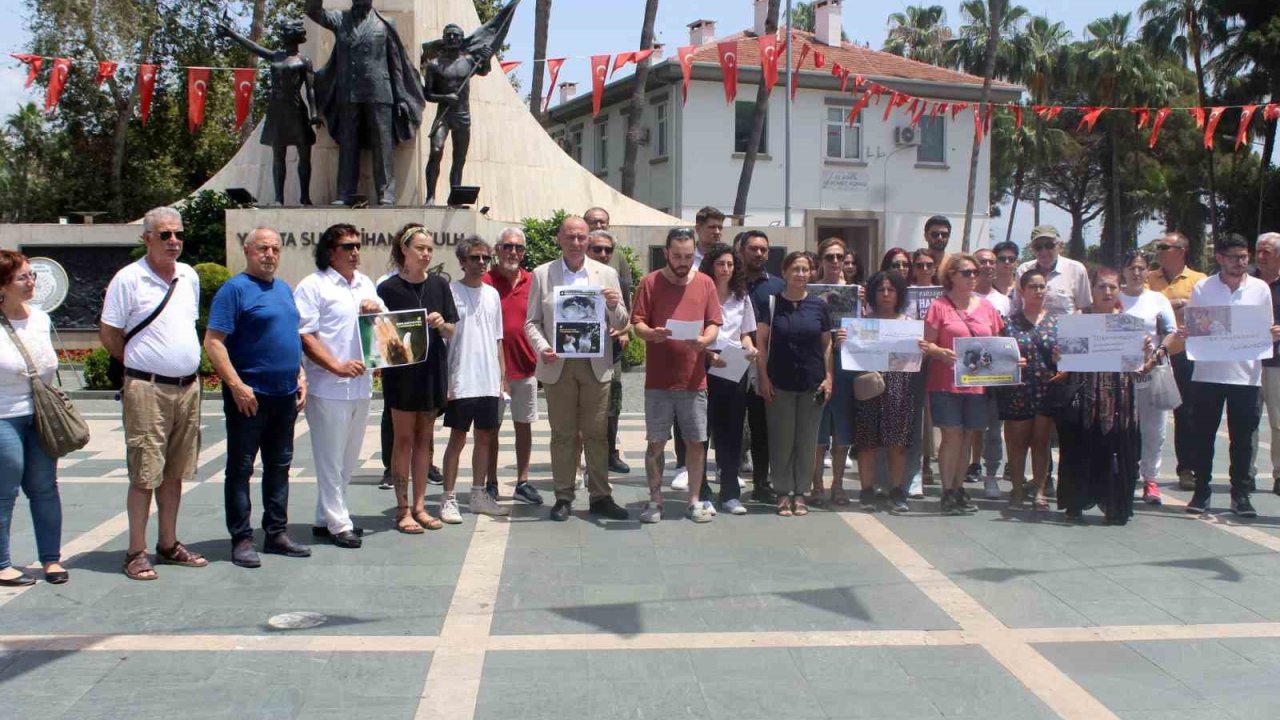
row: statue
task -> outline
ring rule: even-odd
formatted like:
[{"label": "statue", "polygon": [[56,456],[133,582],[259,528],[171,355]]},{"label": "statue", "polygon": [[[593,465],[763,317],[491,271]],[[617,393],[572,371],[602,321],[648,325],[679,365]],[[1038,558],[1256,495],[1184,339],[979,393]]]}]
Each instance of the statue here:
[{"label": "statue", "polygon": [[323,10],[323,0],[306,0],[304,11],[314,22],[334,33],[335,44],[328,62],[317,74],[315,85],[321,113],[330,132],[339,146],[338,197],[333,204],[352,205],[358,188],[360,149],[369,149],[372,154],[373,177],[378,205],[395,204],[395,185],[392,153],[396,144],[413,139],[420,124],[425,103],[417,69],[413,67],[393,26],[372,7],[372,0],[353,0],[350,11]]},{"label": "statue", "polygon": [[[270,51],[234,31],[226,16],[217,26],[218,34],[230,38],[269,63],[270,94],[259,142],[273,149],[273,176],[276,205],[283,205],[286,174],[286,153],[289,146],[297,147],[298,159],[297,166],[300,188],[299,204],[310,206],[311,151],[316,139],[313,127],[322,124],[315,101],[313,65],[309,59],[299,54],[299,46],[307,41],[306,32],[301,19],[287,19],[280,22],[279,33],[285,49]],[[305,101],[301,94],[305,88]]]},{"label": "statue", "polygon": [[490,71],[490,62],[497,49],[504,43],[518,0],[513,0],[469,37],[465,37],[462,29],[453,23],[445,26],[442,39],[423,44],[421,60],[425,100],[439,104],[429,135],[431,146],[426,173],[426,206],[434,205],[445,141],[452,134],[453,155],[449,178],[450,188],[460,186],[470,142],[471,115],[469,101],[469,81],[475,75],[487,75]]}]

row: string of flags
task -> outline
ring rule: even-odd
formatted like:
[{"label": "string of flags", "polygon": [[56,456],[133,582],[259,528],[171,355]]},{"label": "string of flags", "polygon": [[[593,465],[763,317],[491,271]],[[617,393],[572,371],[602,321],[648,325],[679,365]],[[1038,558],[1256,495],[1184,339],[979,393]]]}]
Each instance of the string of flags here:
[{"label": "string of flags", "polygon": [[[977,142],[989,134],[994,111],[1005,111],[1013,117],[1016,129],[1021,129],[1029,111],[1047,123],[1056,120],[1064,111],[1081,115],[1075,130],[1091,133],[1104,112],[1131,113],[1139,130],[1149,129],[1148,146],[1154,149],[1166,120],[1175,112],[1187,112],[1203,135],[1203,145],[1212,150],[1218,125],[1228,110],[1239,113],[1234,149],[1247,142],[1250,125],[1261,111],[1261,122],[1280,121],[1280,102],[1202,107],[1118,107],[964,102],[909,95],[864,77],[833,61],[829,73],[840,80],[840,91],[857,96],[845,120],[851,126],[872,102],[878,107],[886,97],[883,118],[887,122],[896,109],[902,111],[914,127],[924,119],[949,115],[953,122],[967,109],[972,113]],[[187,76],[189,132],[194,133],[203,125],[205,104],[213,71],[231,71],[234,80],[235,126],[237,132],[248,117],[258,72],[255,68],[179,67]],[[47,113],[56,110],[74,64],[72,59],[13,52],[11,56],[27,66],[26,88],[33,84],[49,59],[49,74],[44,107]],[[655,50],[648,49],[587,56],[591,67],[593,116],[600,112],[605,84],[621,69],[647,61]],[[733,102],[738,92],[739,44],[753,41],[747,37],[716,42],[716,55],[719,63],[726,102]],[[770,94],[779,80],[783,42],[773,33],[755,38],[766,90]],[[148,121],[160,65],[138,64],[139,112],[143,125]],[[823,52],[804,42],[796,66],[791,69],[790,95],[794,103],[800,71],[811,57],[814,68],[823,70],[828,62]],[[682,104],[687,102],[695,54],[700,45],[679,46],[676,56],[682,71]],[[561,70],[570,57],[544,58],[551,84],[541,103],[544,113],[550,104]],[[123,64],[107,61],[93,63],[96,87],[116,75]],[[520,66],[520,61],[501,61],[500,67],[505,75]]]}]

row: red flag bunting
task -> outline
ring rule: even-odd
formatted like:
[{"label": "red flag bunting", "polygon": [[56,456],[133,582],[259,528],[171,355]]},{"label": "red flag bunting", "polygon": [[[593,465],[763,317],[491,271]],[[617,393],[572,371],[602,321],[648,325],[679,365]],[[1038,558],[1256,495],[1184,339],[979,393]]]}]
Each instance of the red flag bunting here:
[{"label": "red flag bunting", "polygon": [[890,101],[886,105],[882,121],[888,121],[890,115],[893,109],[898,105],[898,101],[900,97],[904,97],[899,92],[893,91],[890,97]]},{"label": "red flag bunting", "polygon": [[558,76],[566,58],[547,58],[546,63],[547,69],[550,75],[550,81],[546,97],[543,103],[543,108],[544,112],[548,109],[558,80]]},{"label": "red flag bunting", "polygon": [[233,73],[235,89],[234,97],[235,103],[235,130],[239,130],[248,117],[256,78],[256,68],[236,68]]},{"label": "red flag bunting", "polygon": [[1273,121],[1280,118],[1280,103],[1269,103],[1264,110],[1264,121]]},{"label": "red flag bunting", "polygon": [[796,97],[796,93],[798,88],[798,78],[801,67],[802,68],[806,58],[811,51],[811,46],[807,43],[803,45],[800,56],[795,68],[792,72],[790,82],[790,98],[793,103]]},{"label": "red flag bunting", "polygon": [[1063,106],[1053,106],[1049,108],[1049,110],[1046,119],[1050,121],[1057,117],[1063,110]]},{"label": "red flag bunting", "polygon": [[109,61],[98,62],[98,68],[95,80],[95,85],[99,86],[106,80],[115,76],[118,68],[118,63]]},{"label": "red flag bunting", "polygon": [[1084,109],[1085,111],[1077,128],[1077,132],[1086,127],[1087,131],[1091,133],[1100,115],[1108,109],[1105,107],[1089,107]]},{"label": "red flag bunting", "polygon": [[501,70],[504,75],[509,73],[520,65],[522,61],[502,61],[500,64]]},{"label": "red flag bunting", "polygon": [[841,74],[841,92],[843,93],[848,91],[848,87],[851,75],[851,71],[844,69]]},{"label": "red flag bunting", "polygon": [[694,45],[689,45],[678,48],[678,58],[681,66],[683,78],[682,93],[682,104],[687,103],[687,97],[690,80],[694,54],[698,47]]},{"label": "red flag bunting", "polygon": [[28,74],[23,88],[29,88],[34,82],[43,64],[43,57],[31,54],[12,54],[10,55],[28,66]]},{"label": "red flag bunting", "polygon": [[819,51],[814,50],[813,54],[815,59],[813,60],[815,68],[820,69],[825,66],[825,56]]},{"label": "red flag bunting", "polygon": [[983,141],[985,126],[980,104],[973,105],[973,117],[975,137],[975,143],[979,144]]},{"label": "red flag bunting", "polygon": [[930,119],[937,118],[940,113],[945,113],[948,108],[948,104],[946,103],[935,102],[930,112]]},{"label": "red flag bunting", "polygon": [[968,107],[968,103],[964,102],[956,103],[951,105],[951,119],[954,121],[960,112]]},{"label": "red flag bunting", "polygon": [[918,126],[921,121],[924,114],[928,108],[928,102],[925,101],[920,102],[916,111],[913,116],[910,124],[913,126]]},{"label": "red flag bunting", "polygon": [[767,93],[771,93],[778,80],[778,41],[776,35],[763,35],[758,38],[758,50],[761,60]]},{"label": "red flag bunting", "polygon": [[1205,117],[1204,108],[1200,107],[1196,107],[1194,108],[1189,108],[1188,111],[1195,120],[1196,128],[1201,129],[1205,126]]},{"label": "red flag bunting", "polygon": [[873,96],[874,101],[878,105],[881,98],[886,92],[890,92],[889,89],[877,83],[872,82],[868,83],[869,87],[869,91]]},{"label": "red flag bunting", "polygon": [[1009,105],[1015,119],[1015,130],[1021,130],[1023,123],[1023,109],[1021,105]]},{"label": "red flag bunting", "polygon": [[916,110],[920,102],[920,98],[914,98],[913,96],[907,109],[907,114],[915,115]]},{"label": "red flag bunting", "polygon": [[1220,106],[1212,108],[1207,122],[1205,127],[1204,140],[1205,149],[1213,149],[1213,137],[1217,126],[1226,108]]},{"label": "red flag bunting", "polygon": [[731,40],[717,43],[717,47],[722,74],[722,78],[725,92],[726,102],[731,104],[736,96],[737,90],[738,61],[737,54],[737,40]]},{"label": "red flag bunting", "polygon": [[1137,115],[1137,129],[1144,129],[1150,118],[1150,113],[1149,108],[1143,107],[1139,108],[1134,106],[1134,108],[1130,108],[1131,112]]},{"label": "red flag bunting", "polygon": [[1251,120],[1258,107],[1257,105],[1247,105],[1242,108],[1235,145],[1235,150],[1238,150],[1245,140]]},{"label": "red flag bunting", "polygon": [[203,123],[205,102],[207,95],[210,73],[210,68],[189,67],[188,72],[187,92],[188,96],[188,131],[193,134]]},{"label": "red flag bunting", "polygon": [[[635,51],[619,52],[614,61],[612,68],[609,73],[610,79],[615,72],[624,67],[629,63],[634,61],[635,55]],[[601,56],[592,56],[596,58]]]},{"label": "red flag bunting", "polygon": [[831,75],[834,77],[840,76],[842,69],[841,65],[837,62],[833,62],[831,71]]},{"label": "red flag bunting", "polygon": [[654,49],[643,50],[635,51],[632,60],[634,64],[638,65],[651,57],[654,52]]},{"label": "red flag bunting", "polygon": [[609,67],[611,56],[605,53],[604,55],[594,55],[590,57],[592,76],[592,99],[593,117],[598,116],[600,109],[606,77]]},{"label": "red flag bunting", "polygon": [[62,93],[65,87],[71,67],[71,60],[67,58],[55,58],[51,67],[51,72],[46,94],[45,113],[51,112],[58,104]]},{"label": "red flag bunting", "polygon": [[855,124],[860,113],[868,104],[870,99],[870,93],[864,93],[855,103],[851,109],[847,119],[847,124],[851,126]]},{"label": "red flag bunting", "polygon": [[862,87],[864,83],[864,77],[860,74],[855,74],[855,85],[854,90],[858,90]]},{"label": "red flag bunting", "polygon": [[149,117],[158,68],[152,64],[143,64],[138,67],[139,106],[141,122],[145,125]]},{"label": "red flag bunting", "polygon": [[1158,109],[1153,122],[1151,135],[1149,141],[1149,148],[1154,148],[1157,142],[1162,126],[1172,111],[1170,108],[1162,108]]}]

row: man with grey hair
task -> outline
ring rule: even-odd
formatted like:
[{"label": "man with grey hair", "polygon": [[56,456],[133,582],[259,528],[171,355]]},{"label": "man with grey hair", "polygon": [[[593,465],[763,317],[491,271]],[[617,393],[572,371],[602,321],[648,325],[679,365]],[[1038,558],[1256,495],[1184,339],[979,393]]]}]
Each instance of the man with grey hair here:
[{"label": "man with grey hair", "polygon": [[226,523],[232,544],[232,563],[245,568],[260,567],[260,560],[252,541],[250,480],[259,450],[263,459],[262,484],[264,552],[292,557],[310,557],[310,549],[293,541],[287,534],[288,478],[292,457],[296,418],[306,401],[305,375],[301,372],[302,347],[297,328],[301,320],[289,284],[275,277],[281,254],[281,241],[277,231],[262,226],[249,234],[244,243],[245,271],[229,279],[213,297],[203,346],[221,379],[227,439],[227,457],[224,491]]},{"label": "man with grey hair", "polygon": [[158,507],[159,531],[156,553],[158,562],[189,567],[207,566],[207,559],[185,547],[175,535],[183,481],[194,477],[199,449],[200,409],[200,385],[197,379],[201,348],[196,329],[200,295],[199,278],[189,264],[178,262],[185,239],[182,217],[173,207],[157,207],[144,215],[142,239],[146,252],[142,258],[117,272],[106,291],[100,323],[100,340],[111,356],[124,365],[124,382],[121,392],[129,485],[126,505],[129,524],[128,549],[122,571],[133,580],[153,580],[157,576],[147,554],[146,530],[153,494]]},{"label": "man with grey hair", "polygon": [[[1270,433],[1270,452],[1272,465],[1273,485],[1272,492],[1280,496],[1280,343],[1276,343],[1274,357],[1262,360],[1262,386]],[[1259,235],[1255,248],[1255,276],[1266,282],[1270,289],[1274,317],[1280,318],[1280,233],[1270,232]]]},{"label": "man with grey hair", "polygon": [[505,365],[503,350],[503,320],[502,303],[497,291],[482,281],[492,259],[489,243],[473,235],[456,245],[456,255],[464,277],[449,283],[459,318],[449,342],[449,398],[443,424],[451,430],[443,464],[444,492],[448,496],[454,492],[461,453],[466,444],[467,435],[474,423],[472,462],[473,479],[469,503],[472,514],[508,516],[511,512],[486,492],[486,480],[492,457],[497,454],[497,436],[501,418],[501,396],[506,392]]}]

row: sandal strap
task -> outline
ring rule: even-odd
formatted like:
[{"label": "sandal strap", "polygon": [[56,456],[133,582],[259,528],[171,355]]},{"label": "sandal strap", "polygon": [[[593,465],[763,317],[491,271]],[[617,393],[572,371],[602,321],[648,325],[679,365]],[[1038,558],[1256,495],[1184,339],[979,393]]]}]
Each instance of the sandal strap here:
[{"label": "sandal strap", "polygon": [[175,541],[174,545],[171,548],[163,549],[157,546],[156,551],[159,556],[168,561],[179,563],[194,563],[204,559],[202,555],[191,551],[179,541]]}]

